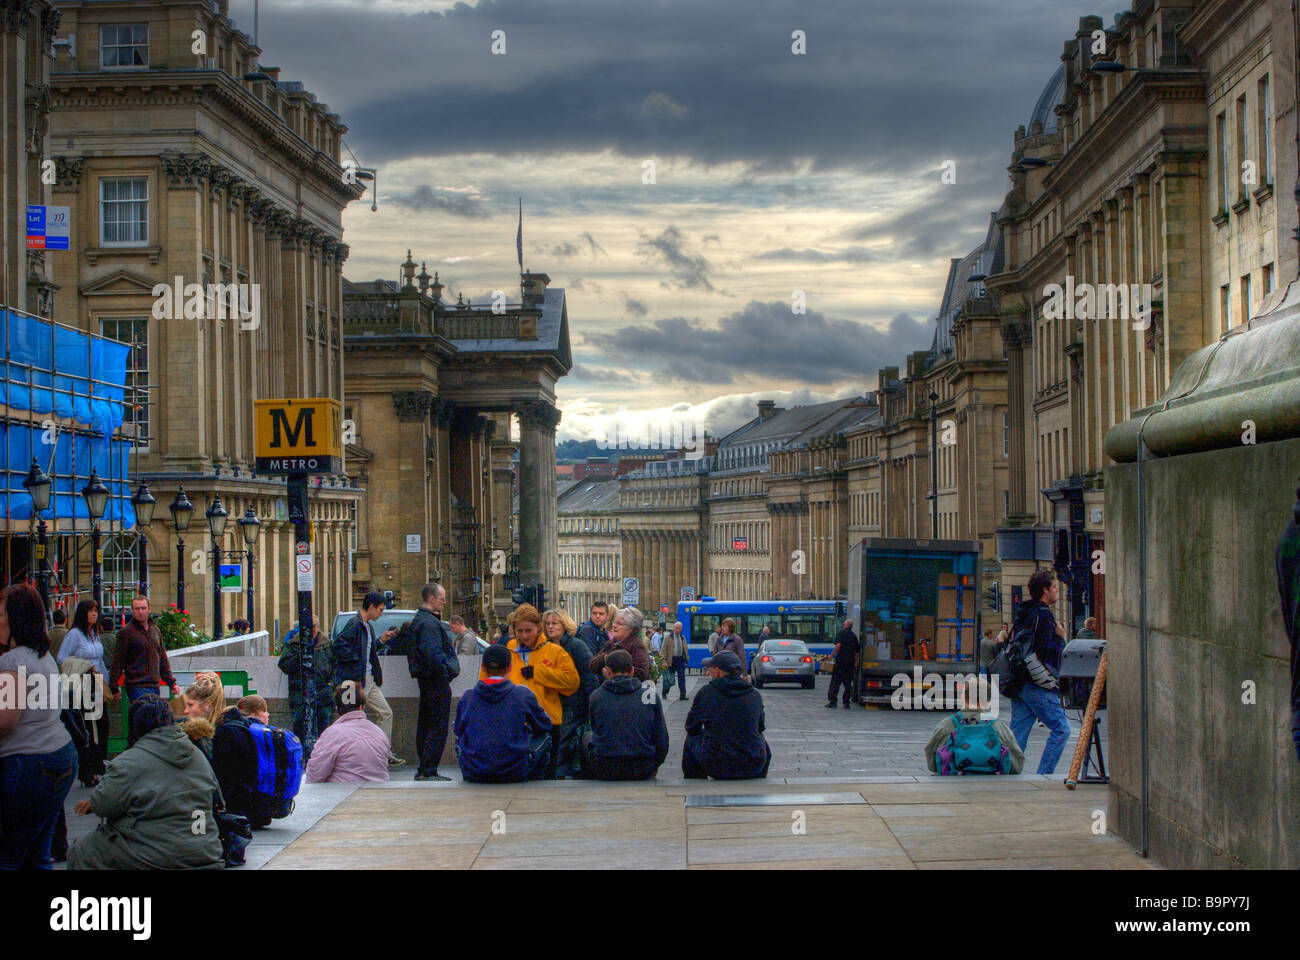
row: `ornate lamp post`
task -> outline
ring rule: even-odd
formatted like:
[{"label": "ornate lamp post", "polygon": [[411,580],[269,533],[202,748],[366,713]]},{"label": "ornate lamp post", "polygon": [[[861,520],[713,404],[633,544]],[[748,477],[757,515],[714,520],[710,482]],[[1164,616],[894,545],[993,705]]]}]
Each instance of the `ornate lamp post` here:
[{"label": "ornate lamp post", "polygon": [[149,490],[147,481],[142,481],[137,491],[131,500],[134,508],[140,548],[140,574],[138,584],[138,593],[148,597],[147,534],[156,505],[156,499]]},{"label": "ornate lamp post", "polygon": [[209,527],[213,548],[213,579],[214,583],[213,594],[213,622],[214,626],[213,639],[219,639],[222,635],[222,615],[220,570],[222,554],[220,539],[224,532],[229,513],[222,504],[219,495],[215,495],[205,514]]},{"label": "ornate lamp post", "polygon": [[184,541],[182,535],[189,527],[194,508],[182,487],[179,486],[177,495],[169,507],[177,534],[177,608],[182,612],[185,608],[184,547]]},{"label": "ornate lamp post", "polygon": [[248,570],[248,579],[246,591],[247,597],[247,617],[250,631],[253,627],[254,607],[253,568],[255,560],[253,548],[257,541],[260,530],[260,522],[251,504],[243,516],[237,521],[247,548]]},{"label": "ornate lamp post", "polygon": [[47,541],[47,528],[43,513],[49,507],[52,489],[52,480],[40,467],[34,456],[29,472],[23,483],[33,501],[33,519],[37,519],[38,541],[36,556],[39,564],[37,581],[40,595],[47,611],[49,610]]},{"label": "ornate lamp post", "polygon": [[102,565],[101,531],[99,523],[105,512],[109,495],[109,491],[99,478],[96,470],[93,466],[89,482],[81,491],[92,525],[93,573],[92,595],[97,606],[102,610],[103,606],[102,597],[103,578]]}]

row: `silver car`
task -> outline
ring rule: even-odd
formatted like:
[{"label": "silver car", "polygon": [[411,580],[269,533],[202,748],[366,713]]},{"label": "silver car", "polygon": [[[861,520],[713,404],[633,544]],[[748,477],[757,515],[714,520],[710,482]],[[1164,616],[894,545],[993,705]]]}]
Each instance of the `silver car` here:
[{"label": "silver car", "polygon": [[809,649],[803,641],[795,639],[774,639],[763,641],[754,657],[751,666],[752,683],[758,689],[768,682],[798,682],[807,690],[815,687],[815,665]]}]

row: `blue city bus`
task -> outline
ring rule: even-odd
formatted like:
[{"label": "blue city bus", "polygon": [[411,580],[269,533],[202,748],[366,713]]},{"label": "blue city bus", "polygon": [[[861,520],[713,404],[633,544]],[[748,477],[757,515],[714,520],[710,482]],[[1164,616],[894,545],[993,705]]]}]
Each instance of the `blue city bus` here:
[{"label": "blue city bus", "polygon": [[694,601],[677,603],[677,620],[682,622],[684,635],[689,639],[689,667],[698,668],[709,655],[707,639],[723,619],[730,617],[736,622],[738,634],[744,639],[750,660],[756,652],[762,627],[769,625],[774,638],[797,639],[804,641],[813,654],[829,654],[834,647],[834,639],[846,617],[846,602],[819,600],[725,601],[708,596]]}]

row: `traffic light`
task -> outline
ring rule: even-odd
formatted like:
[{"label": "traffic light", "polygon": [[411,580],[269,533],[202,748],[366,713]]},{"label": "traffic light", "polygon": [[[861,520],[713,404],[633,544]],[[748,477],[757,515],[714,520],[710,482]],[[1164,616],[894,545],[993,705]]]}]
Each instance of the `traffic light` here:
[{"label": "traffic light", "polygon": [[988,589],[986,593],[986,599],[993,610],[1000,610],[1000,587],[998,581],[991,581]]}]

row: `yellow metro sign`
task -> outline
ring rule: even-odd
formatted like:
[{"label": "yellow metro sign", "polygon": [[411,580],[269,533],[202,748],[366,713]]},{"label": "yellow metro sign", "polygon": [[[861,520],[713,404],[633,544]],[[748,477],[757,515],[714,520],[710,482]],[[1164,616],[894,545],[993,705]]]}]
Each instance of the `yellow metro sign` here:
[{"label": "yellow metro sign", "polygon": [[342,414],[340,402],[331,398],[289,399],[256,399],[254,422],[255,470],[260,473],[281,474],[301,473],[328,474],[342,471]]}]

